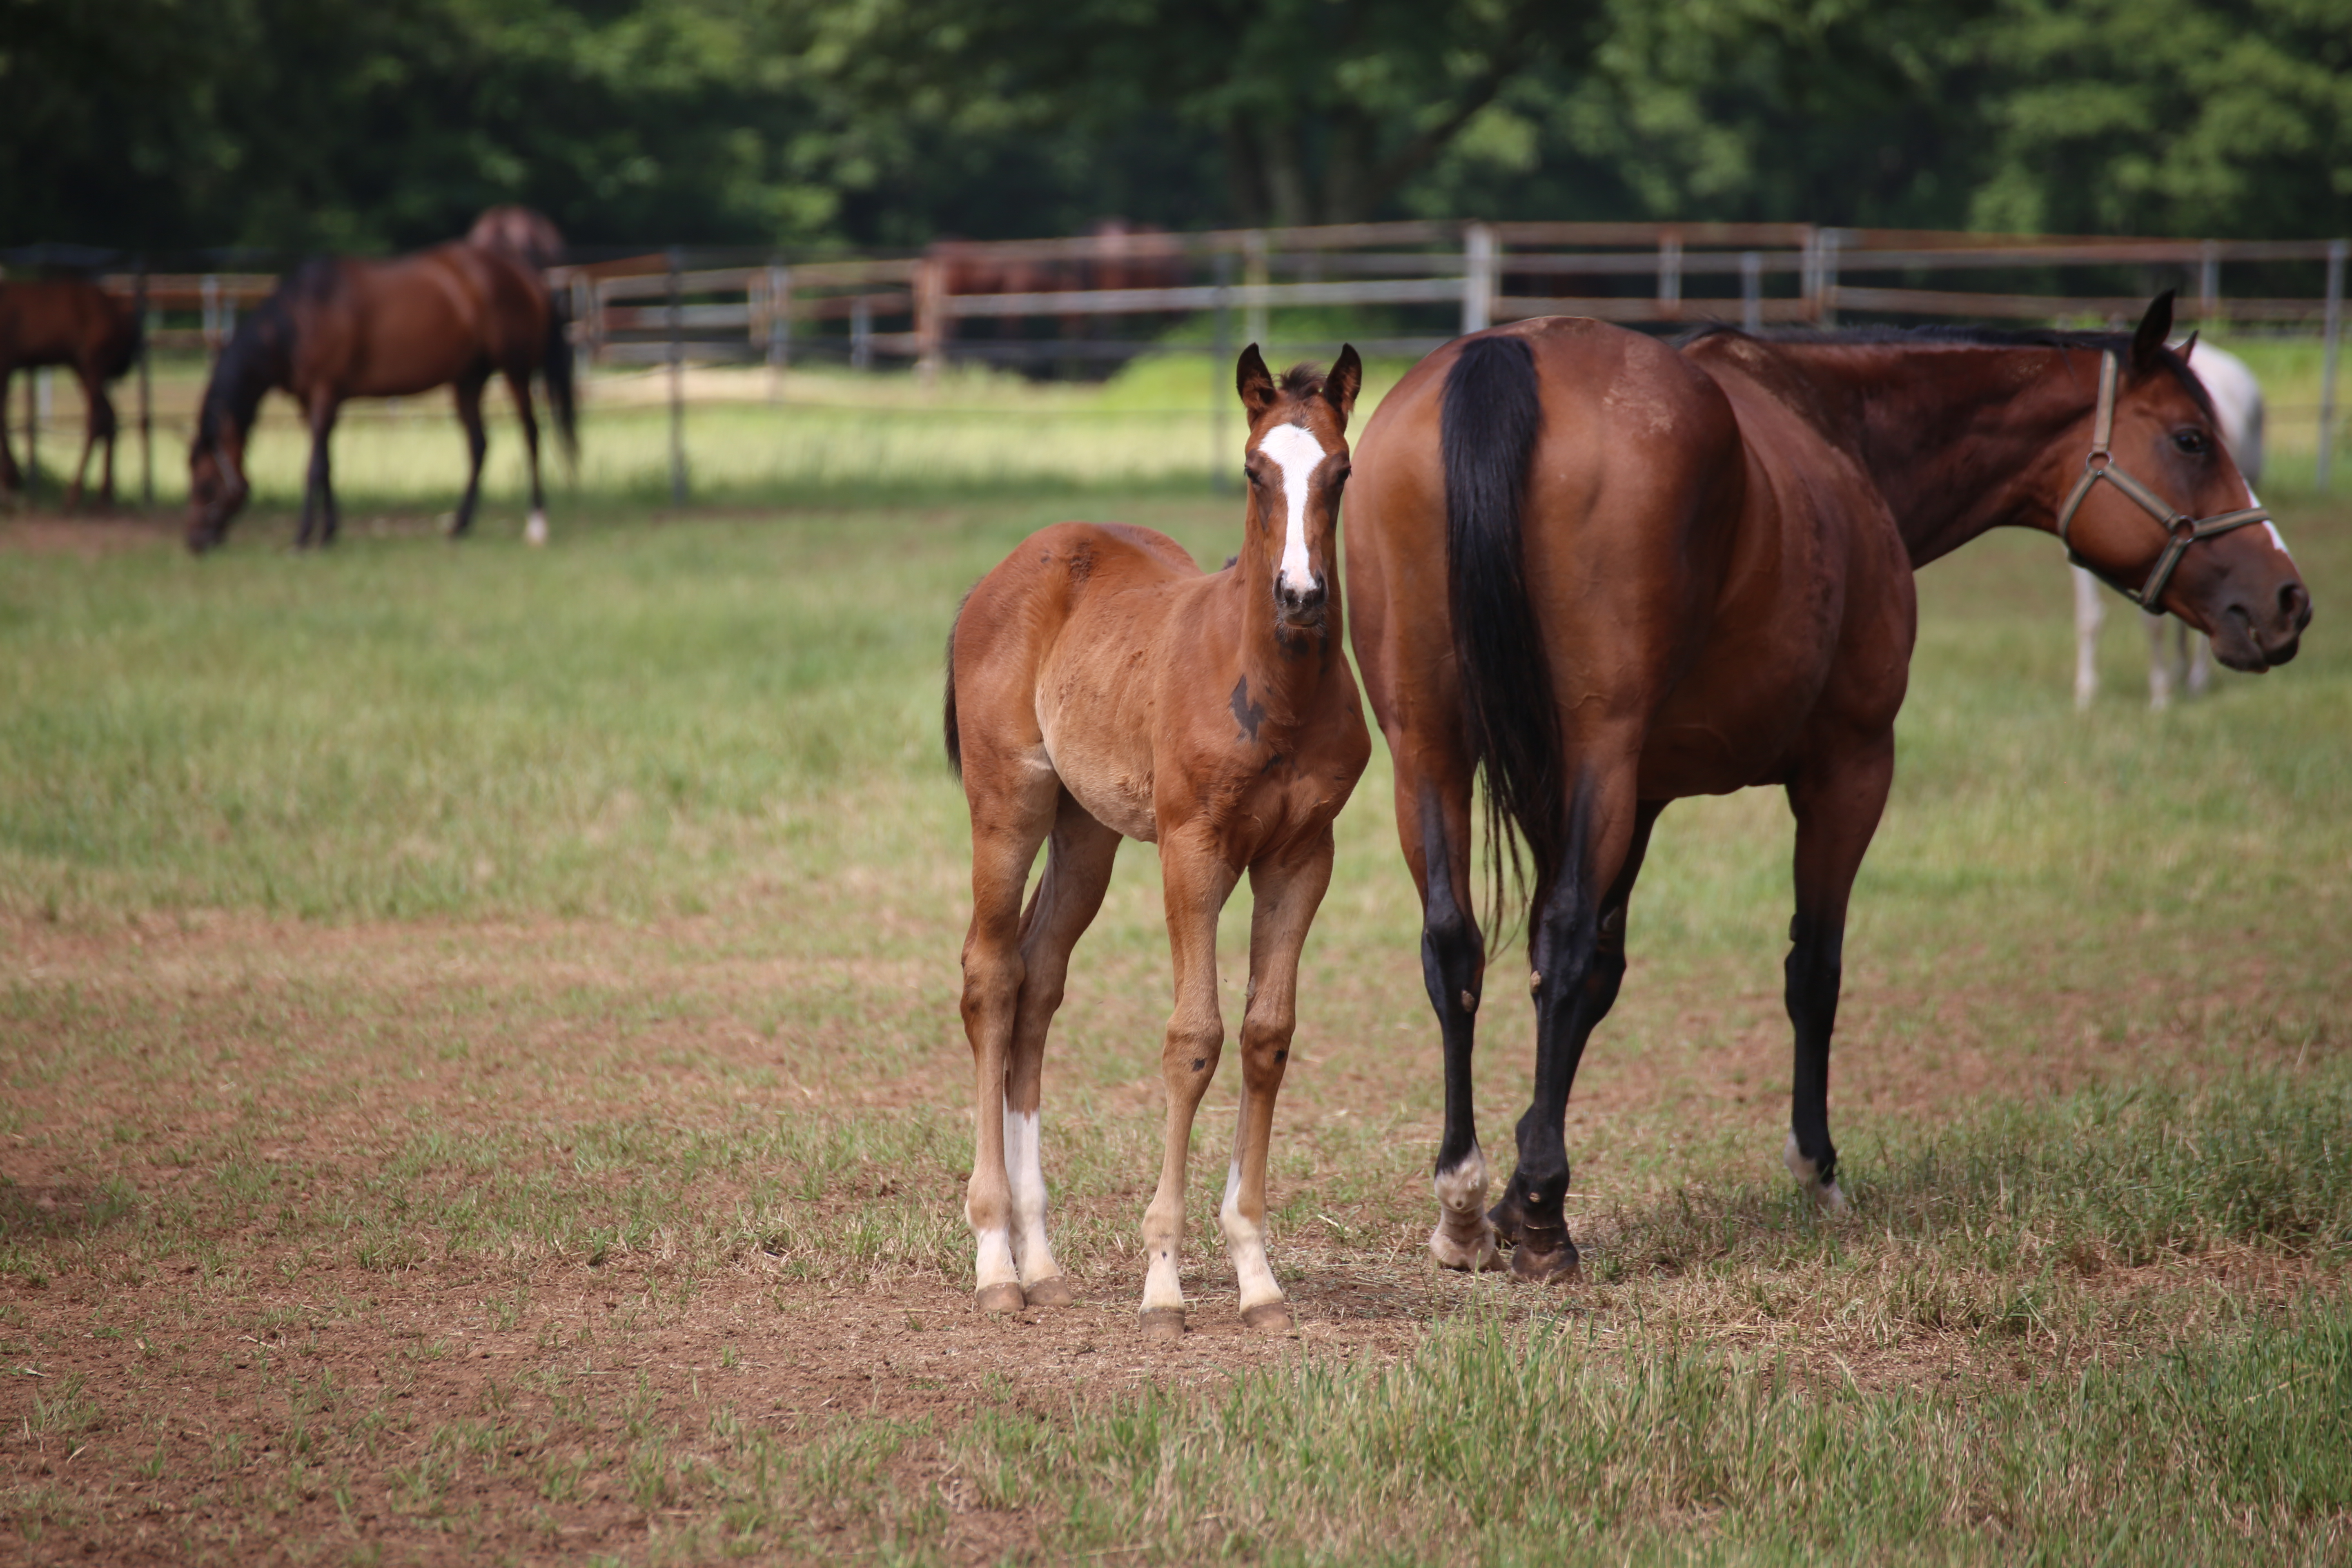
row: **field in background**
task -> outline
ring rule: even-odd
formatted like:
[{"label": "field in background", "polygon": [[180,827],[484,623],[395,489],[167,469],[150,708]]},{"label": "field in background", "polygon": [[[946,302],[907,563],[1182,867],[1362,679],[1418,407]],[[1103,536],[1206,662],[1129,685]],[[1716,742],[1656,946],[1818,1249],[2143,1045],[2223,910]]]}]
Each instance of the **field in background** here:
[{"label": "field in background", "polygon": [[[2302,660],[2161,716],[2144,711],[2137,632],[2110,626],[2105,701],[2073,714],[2067,581],[2047,540],[1992,538],[1931,569],[1894,805],[1857,889],[1832,1104],[1856,1212],[1825,1223],[1798,1205],[1778,1164],[1789,1079],[1777,976],[1787,918],[1788,815],[1763,791],[1669,811],[1634,904],[1625,996],[1590,1053],[1570,1115],[1585,1282],[1551,1293],[1438,1273],[1423,1249],[1440,1086],[1381,757],[1341,820],[1339,871],[1306,959],[1300,1032],[1276,1129],[1272,1251],[1302,1326],[1289,1342],[1244,1337],[1212,1215],[1232,1107],[1229,1067],[1199,1121],[1187,1343],[1148,1354],[1131,1326],[1158,1125],[1156,1042],[1169,996],[1153,857],[1134,846],[1079,959],[1048,1066],[1047,1168],[1080,1308],[993,1323],[969,1312],[967,1058],[954,1008],[967,878],[961,803],[938,754],[939,650],[958,595],[1029,529],[1075,512],[1158,525],[1213,563],[1236,537],[1236,506],[1156,489],[975,500],[910,481],[903,500],[662,518],[609,498],[562,511],[554,549],[425,539],[433,503],[397,500],[325,556],[290,556],[282,512],[248,518],[226,554],[199,563],[136,524],[0,525],[0,1542],[32,1560],[703,1561],[714,1556],[940,1561],[2093,1560],[2335,1561],[2352,1549],[2352,1023],[2342,978],[2352,970],[2352,658],[2330,628],[2352,595],[2352,509],[2284,506],[2318,610]],[[1522,1008],[1489,1014],[1477,1090],[1489,1153],[1507,1159],[1532,1034]],[[1246,906],[1224,922],[1227,1017],[1239,1016]],[[456,442],[436,416],[397,439]]]},{"label": "field in background", "polygon": [[[972,364],[954,367],[928,387],[902,368],[869,374],[806,366],[775,376],[763,368],[688,370],[685,441],[690,491],[699,500],[852,500],[876,490],[1162,488],[1175,494],[1203,490],[1241,432],[1229,367],[1192,353],[1137,360],[1105,384],[1036,382]],[[450,514],[466,479],[464,443],[445,393],[352,405],[332,447],[338,491],[359,525],[420,506]],[[591,372],[583,383],[582,459],[575,479],[550,456],[544,471],[560,504],[616,497],[655,504],[669,498],[668,376],[658,370]],[[2267,495],[2309,491],[2316,444],[2322,352],[2315,337],[2214,336],[2255,368],[2269,403]],[[157,499],[180,505],[186,493],[185,447],[203,380],[201,361],[165,361],[155,376]],[[288,401],[275,395],[267,402],[247,467],[262,504],[299,505],[308,458],[308,437]],[[490,525],[518,529],[529,490],[522,446],[502,384],[487,394],[490,443],[484,480]],[[79,396],[61,377],[42,440],[43,469],[52,476],[79,450]],[[1361,407],[1367,415],[1411,362],[1371,362]],[[120,470],[124,494],[136,498],[141,476],[136,433],[124,435]],[[2338,489],[2352,489],[2351,460],[2339,425]],[[2352,406],[2352,372],[2342,372],[2338,422]],[[133,384],[121,383],[117,402],[128,421],[136,406]],[[1309,330],[1339,335],[1328,323],[1308,319]],[[1275,361],[1297,357],[1274,345]]]}]

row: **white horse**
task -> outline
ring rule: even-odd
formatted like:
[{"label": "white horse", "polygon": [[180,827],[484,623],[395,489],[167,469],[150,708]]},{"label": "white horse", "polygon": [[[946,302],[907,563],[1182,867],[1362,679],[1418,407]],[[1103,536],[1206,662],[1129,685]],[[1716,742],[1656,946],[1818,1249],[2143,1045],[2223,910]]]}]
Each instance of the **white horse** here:
[{"label": "white horse", "polygon": [[[2210,398],[2223,440],[2252,490],[2259,483],[2263,458],[2264,404],[2260,384],[2245,363],[2228,352],[2191,340],[2183,355],[2193,355],[2195,370]],[[2143,616],[2149,644],[2149,702],[2152,710],[2166,710],[2177,688],[2192,696],[2203,694],[2211,681],[2210,640],[2181,623],[2157,613]],[[2088,709],[2099,688],[2095,647],[2105,615],[2100,584],[2091,573],[2078,566],[2074,570],[2077,642],[2075,700],[2078,710]],[[2169,657],[2165,643],[2168,623],[2175,635]]]}]

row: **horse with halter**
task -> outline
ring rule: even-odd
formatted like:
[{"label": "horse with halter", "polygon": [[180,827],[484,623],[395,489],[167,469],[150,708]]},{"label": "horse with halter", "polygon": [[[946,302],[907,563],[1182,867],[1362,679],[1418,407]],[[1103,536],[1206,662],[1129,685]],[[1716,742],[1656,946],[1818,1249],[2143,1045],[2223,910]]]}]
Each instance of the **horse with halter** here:
[{"label": "horse with halter", "polygon": [[[2252,490],[2262,483],[2264,447],[2265,404],[2259,382],[2242,360],[2210,343],[2200,344],[2194,333],[2179,351],[2184,362],[2189,362],[2213,409],[2218,435]],[[2149,708],[2159,711],[2168,707],[2176,689],[2189,696],[2200,695],[2210,682],[2210,650],[2207,640],[2180,622],[2150,610],[2140,615],[2149,643]],[[2097,577],[2080,566],[2073,568],[2076,631],[2075,702],[2078,710],[2086,710],[2096,699],[2098,685],[2096,641],[2105,618],[2104,598]],[[2168,630],[2173,635],[2173,649],[2166,649]]]},{"label": "horse with halter", "polygon": [[134,302],[108,293],[86,279],[0,281],[0,489],[13,494],[22,489],[25,481],[7,440],[5,414],[10,380],[16,370],[49,365],[71,365],[81,385],[87,411],[85,442],[64,502],[69,510],[79,504],[93,447],[104,442],[100,488],[101,505],[111,508],[114,500],[114,464],[117,419],[105,384],[125,374],[136,358],[141,332]]},{"label": "horse with halter", "polygon": [[[971,592],[950,634],[944,735],[971,807],[974,909],[963,950],[961,1012],[975,1061],[977,1144],[965,1211],[977,1237],[977,1303],[997,1312],[1073,1300],[1047,1238],[1039,1120],[1043,1051],[1074,946],[1099,909],[1123,837],[1159,844],[1176,995],[1160,1059],[1168,1102],[1162,1174],[1143,1224],[1149,1269],[1140,1310],[1147,1338],[1172,1341],[1185,1331],[1179,1272],[1190,1128],[1223,1050],[1215,954],[1219,911],[1244,872],[1254,899],[1239,1123],[1221,1213],[1247,1326],[1279,1332],[1290,1321],[1264,1251],[1265,1188],[1273,1113],[1292,1037],[1299,953],[1331,874],[1334,820],[1370,758],[1370,738],[1345,653],[1335,563],[1339,507],[1349,464],[1344,430],[1362,379],[1359,356],[1345,347],[1327,376],[1299,366],[1276,384],[1254,344],[1239,359],[1236,384],[1249,416],[1245,539],[1233,563],[1205,574],[1175,542],[1142,527],[1062,523],[1030,537]],[[1043,876],[1024,909],[1024,888],[1040,844],[1048,845]]]},{"label": "horse with halter", "polygon": [[[2040,528],[2109,584],[2209,633],[2223,663],[2254,672],[2293,658],[2311,605],[2293,563],[2216,435],[2210,405],[2167,338],[2168,293],[2129,335],[1977,331],[1863,331],[1775,340],[1710,329],[1680,348],[1591,320],[1542,318],[1470,336],[1428,357],[1382,402],[1357,446],[1348,571],[1357,662],[1394,758],[1398,832],[1424,907],[1422,962],[1444,1046],[1445,1121],[1433,1181],[1441,1215],[1430,1246],[1444,1265],[1485,1268],[1507,1242],[1518,1276],[1561,1278],[1579,1266],[1562,1213],[1570,1174],[1562,1122],[1577,1064],[1622,981],[1629,902],[1655,821],[1673,799],[1769,784],[1785,790],[1795,818],[1795,908],[1785,979],[1796,1060],[1786,1164],[1817,1203],[1843,1206],[1826,1103],[1848,895],[1887,797],[1916,620],[1913,572],[1998,525]],[[1471,877],[1473,782],[1483,775],[1496,861],[1532,858],[1529,947],[1537,1039],[1533,1095],[1517,1126],[1517,1166],[1493,1211],[1471,1101],[1471,1057],[1486,960]]]},{"label": "horse with halter", "polygon": [[352,397],[409,395],[450,384],[468,442],[469,473],[451,532],[462,537],[471,527],[487,443],[480,409],[483,389],[493,374],[504,376],[519,415],[530,462],[530,510],[526,538],[544,543],[546,522],[530,377],[542,373],[561,440],[569,453],[577,445],[572,356],[564,316],[536,271],[499,250],[454,242],[387,261],[327,257],[304,263],[240,322],[207,384],[190,454],[191,508],[186,543],[196,553],[218,545],[249,493],[243,454],[262,398],[272,387],[285,391],[302,407],[312,445],[297,545],[332,542],[339,522],[330,473],[330,441],[341,405]]}]

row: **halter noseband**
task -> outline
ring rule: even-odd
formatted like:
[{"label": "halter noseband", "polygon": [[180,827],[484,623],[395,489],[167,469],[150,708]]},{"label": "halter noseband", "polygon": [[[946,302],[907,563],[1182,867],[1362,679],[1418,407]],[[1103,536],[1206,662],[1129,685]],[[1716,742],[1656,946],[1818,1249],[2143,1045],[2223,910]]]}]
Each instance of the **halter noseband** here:
[{"label": "halter noseband", "polygon": [[2259,506],[2194,520],[2172,508],[2116,464],[2109,450],[2118,369],[2116,354],[2105,352],[2102,360],[2093,444],[2082,475],[2058,514],[2056,532],[2074,565],[2090,566],[2072,546],[2069,532],[2074,516],[2099,480],[2105,479],[2155,519],[2167,531],[2167,542],[2143,584],[2137,591],[2118,585],[2118,591],[2143,609],[2155,614],[2170,578],[2189,545],[2271,518],[2266,510]]}]

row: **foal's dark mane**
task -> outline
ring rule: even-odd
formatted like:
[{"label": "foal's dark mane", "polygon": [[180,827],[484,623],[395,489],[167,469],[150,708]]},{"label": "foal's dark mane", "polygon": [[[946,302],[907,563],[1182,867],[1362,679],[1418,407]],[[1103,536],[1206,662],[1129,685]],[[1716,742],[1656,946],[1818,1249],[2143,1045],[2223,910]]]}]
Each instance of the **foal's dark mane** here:
[{"label": "foal's dark mane", "polygon": [[[1699,327],[1675,340],[1675,348],[1685,349],[1706,339],[1727,336],[1742,337],[1769,346],[1884,346],[2033,348],[2113,353],[2126,368],[2132,362],[2134,334],[2124,332],[1940,324],[1908,327],[1871,326],[1833,329],[1793,327],[1759,334],[1718,322]],[[2162,361],[2210,419],[2217,416],[2204,388],[2182,355],[2168,346],[2161,351]]]}]

